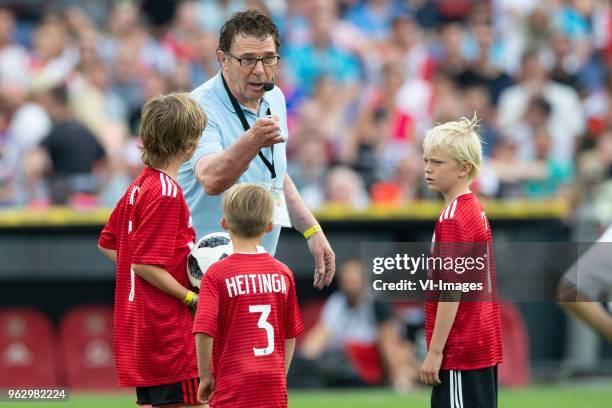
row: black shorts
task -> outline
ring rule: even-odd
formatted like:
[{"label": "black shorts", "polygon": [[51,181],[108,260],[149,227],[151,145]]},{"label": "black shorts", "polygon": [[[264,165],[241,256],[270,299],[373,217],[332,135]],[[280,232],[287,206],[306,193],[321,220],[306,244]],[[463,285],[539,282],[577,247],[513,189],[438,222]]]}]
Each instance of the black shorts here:
[{"label": "black shorts", "polygon": [[439,376],[442,383],[433,387],[431,398],[431,408],[497,408],[498,381],[497,366],[483,368],[485,369],[457,371],[459,370],[441,370]]},{"label": "black shorts", "polygon": [[176,383],[157,386],[145,387],[136,387],[137,401],[137,405],[151,405],[155,406],[171,404],[198,405],[197,393],[199,385],[199,379],[198,377]]}]

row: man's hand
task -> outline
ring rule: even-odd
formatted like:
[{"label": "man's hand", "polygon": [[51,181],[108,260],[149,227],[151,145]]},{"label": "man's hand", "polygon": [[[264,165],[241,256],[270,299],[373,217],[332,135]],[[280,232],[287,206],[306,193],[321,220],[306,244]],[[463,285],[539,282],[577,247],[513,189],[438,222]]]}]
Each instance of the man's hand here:
[{"label": "man's hand", "polygon": [[313,234],[307,241],[309,249],[315,260],[315,267],[314,286],[320,289],[331,284],[333,278],[335,273],[335,255],[327,239],[322,231],[320,231]]},{"label": "man's hand", "polygon": [[200,403],[208,404],[212,398],[214,391],[215,385],[215,381],[212,373],[208,372],[200,378],[200,382],[198,392],[198,398]]},{"label": "man's hand", "polygon": [[430,385],[437,385],[441,384],[439,373],[443,358],[443,354],[441,352],[437,352],[429,351],[421,367],[420,372],[420,378],[423,383]]},{"label": "man's hand", "polygon": [[258,119],[253,125],[245,134],[258,149],[271,146],[279,143],[283,143],[285,139],[282,135],[277,116],[271,116]]}]

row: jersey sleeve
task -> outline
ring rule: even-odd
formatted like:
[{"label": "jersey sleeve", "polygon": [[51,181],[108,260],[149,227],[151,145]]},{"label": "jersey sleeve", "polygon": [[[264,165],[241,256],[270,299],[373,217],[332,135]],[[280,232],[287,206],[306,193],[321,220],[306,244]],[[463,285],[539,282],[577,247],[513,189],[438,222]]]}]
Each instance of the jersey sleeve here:
[{"label": "jersey sleeve", "polygon": [[[465,301],[487,301],[492,293],[487,290],[490,284],[490,254],[488,242],[475,242],[474,234],[467,230],[463,224],[453,219],[448,219],[441,222],[436,229],[436,249],[434,254],[436,259],[434,271],[434,278],[444,283],[453,285],[455,292],[462,291],[461,299]],[[454,291],[447,287],[444,291]]]},{"label": "jersey sleeve", "polygon": [[141,218],[136,228],[130,235],[133,264],[155,265],[166,267],[172,265],[175,251],[176,239],[179,228],[180,218],[182,213],[181,202],[177,197],[167,196],[160,195],[151,200],[140,212]]},{"label": "jersey sleeve", "polygon": [[110,215],[108,223],[106,224],[101,233],[98,242],[101,247],[111,250],[117,250],[119,242],[119,233],[120,229],[119,220],[119,213],[121,208],[123,208],[123,200],[120,200],[117,206]]},{"label": "jersey sleeve", "polygon": [[471,235],[467,229],[458,221],[454,219],[447,219],[443,221],[438,223],[436,231],[436,242],[443,243],[448,243],[471,242],[472,240]]},{"label": "jersey sleeve", "polygon": [[437,272],[437,278],[445,282],[456,282],[456,283],[469,282],[473,275],[465,273],[463,264],[467,258],[472,256],[473,251],[479,244],[471,242],[472,240],[471,236],[461,223],[454,219],[446,219],[438,224],[436,231],[436,248],[435,255],[441,262],[435,263]]},{"label": "jersey sleeve", "polygon": [[219,310],[219,305],[220,299],[217,286],[209,271],[202,279],[200,290],[196,315],[193,330],[194,333],[204,333],[209,335],[212,337],[216,337],[217,333],[217,325]]},{"label": "jersey sleeve", "polygon": [[287,306],[285,326],[285,338],[294,338],[300,335],[304,330],[301,314],[298,303],[293,275],[289,272],[290,284],[291,288],[289,290],[287,302]]}]

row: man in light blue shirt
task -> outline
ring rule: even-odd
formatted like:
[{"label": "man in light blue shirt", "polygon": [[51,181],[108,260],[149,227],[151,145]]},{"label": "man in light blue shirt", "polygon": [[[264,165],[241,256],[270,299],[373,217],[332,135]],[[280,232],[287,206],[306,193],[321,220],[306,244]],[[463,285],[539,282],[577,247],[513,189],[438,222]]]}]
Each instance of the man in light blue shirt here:
[{"label": "man in light blue shirt", "polygon": [[[287,115],[284,97],[281,90],[273,85],[274,67],[278,62],[278,49],[280,45],[277,28],[269,18],[255,10],[249,10],[235,15],[222,27],[217,54],[222,69],[217,75],[193,91],[192,95],[208,115],[208,123],[193,158],[181,167],[178,178],[191,213],[198,238],[212,232],[221,230],[219,223],[222,215],[220,194],[236,183],[251,182],[263,184],[284,193],[291,225],[304,235],[315,260],[315,286],[319,288],[330,284],[335,272],[335,255],[317,221],[304,204],[292,180],[286,172]],[[275,226],[274,230],[264,237],[264,245],[267,251],[274,255],[281,227]]]}]

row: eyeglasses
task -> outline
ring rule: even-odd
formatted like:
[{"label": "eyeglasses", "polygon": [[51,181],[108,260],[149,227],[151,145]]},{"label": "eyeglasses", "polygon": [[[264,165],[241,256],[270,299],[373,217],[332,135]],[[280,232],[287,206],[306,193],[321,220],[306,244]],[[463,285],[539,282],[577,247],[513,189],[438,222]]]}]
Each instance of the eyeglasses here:
[{"label": "eyeglasses", "polygon": [[249,57],[243,58],[239,58],[232,54],[228,52],[225,53],[238,61],[241,67],[246,68],[253,68],[260,60],[264,66],[271,67],[277,65],[279,61],[280,55],[268,56],[261,58]]}]

